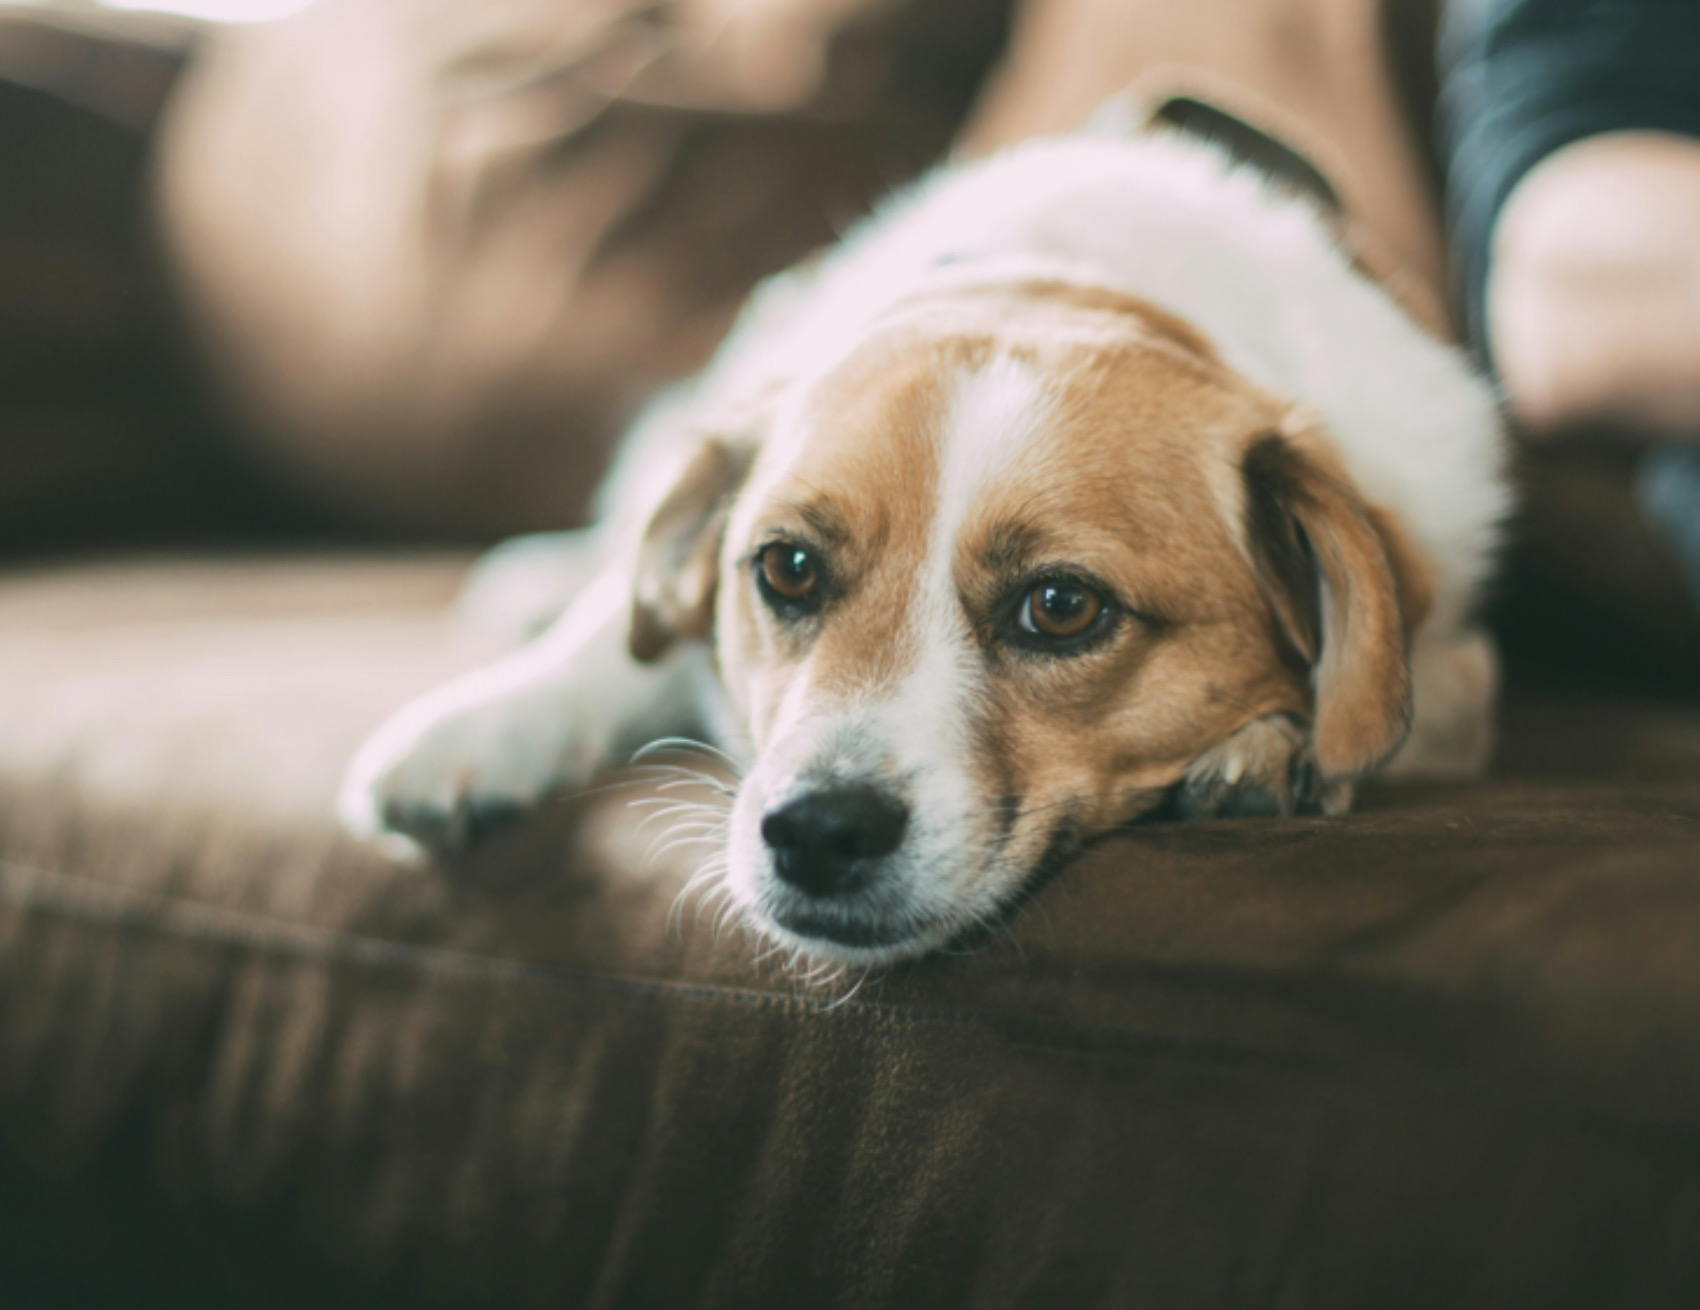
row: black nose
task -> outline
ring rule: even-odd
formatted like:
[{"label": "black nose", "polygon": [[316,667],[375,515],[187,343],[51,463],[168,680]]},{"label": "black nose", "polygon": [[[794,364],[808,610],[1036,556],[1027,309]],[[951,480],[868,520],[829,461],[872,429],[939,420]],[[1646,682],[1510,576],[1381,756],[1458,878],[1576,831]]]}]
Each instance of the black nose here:
[{"label": "black nose", "polygon": [[761,830],[781,878],[804,891],[821,896],[857,890],[871,878],[879,859],[898,849],[908,821],[907,807],[870,786],[827,787],[809,793],[764,816]]}]

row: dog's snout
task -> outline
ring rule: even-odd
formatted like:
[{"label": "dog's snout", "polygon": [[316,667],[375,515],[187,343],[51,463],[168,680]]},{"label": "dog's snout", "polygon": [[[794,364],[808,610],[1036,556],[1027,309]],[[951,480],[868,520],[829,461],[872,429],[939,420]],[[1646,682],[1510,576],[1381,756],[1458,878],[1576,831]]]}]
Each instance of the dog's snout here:
[{"label": "dog's snout", "polygon": [[873,787],[841,786],[812,791],[767,814],[761,825],[762,836],[772,853],[775,869],[781,878],[811,895],[825,895],[856,890],[870,879],[878,860],[898,849],[908,823],[908,807]]}]

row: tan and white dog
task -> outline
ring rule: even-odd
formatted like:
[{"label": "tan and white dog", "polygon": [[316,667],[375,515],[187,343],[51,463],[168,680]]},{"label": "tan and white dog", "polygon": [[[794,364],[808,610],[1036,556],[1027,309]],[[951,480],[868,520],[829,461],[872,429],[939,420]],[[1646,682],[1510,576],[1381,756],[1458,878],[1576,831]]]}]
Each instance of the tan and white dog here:
[{"label": "tan and white dog", "polygon": [[362,748],[346,778],[340,812],[351,829],[452,846],[590,776],[647,739],[706,721],[744,766],[727,822],[722,876],[728,894],[767,935],[820,956],[870,965],[929,951],[998,915],[1083,841],[1166,805],[1184,815],[1346,810],[1354,782],[1373,769],[1470,772],[1485,763],[1496,683],[1493,647],[1469,622],[1508,502],[1492,393],[1458,352],[1425,334],[1341,252],[1315,206],[1188,137],[1162,133],[1042,141],[938,174],[867,223],[827,258],[764,287],[706,375],[640,424],[606,528],[603,568],[547,633],[515,654],[407,706]]}]

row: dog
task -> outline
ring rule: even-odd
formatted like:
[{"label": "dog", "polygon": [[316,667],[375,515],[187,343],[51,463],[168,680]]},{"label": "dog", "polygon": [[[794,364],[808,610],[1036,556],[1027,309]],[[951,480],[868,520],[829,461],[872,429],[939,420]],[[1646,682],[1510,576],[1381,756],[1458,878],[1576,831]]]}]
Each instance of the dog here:
[{"label": "dog", "polygon": [[338,801],[345,826],[368,837],[453,850],[591,776],[654,736],[709,731],[741,765],[717,868],[728,896],[767,937],[812,957],[871,967],[930,952],[1003,915],[1084,843],[1141,817],[1346,812],[1356,783],[1371,771],[1473,773],[1490,750],[1498,668],[1492,643],[1471,621],[1508,507],[1502,428],[1490,388],[1457,350],[1426,333],[1352,264],[1316,203],[1199,139],[1165,131],[1049,139],[941,170],[870,218],[829,254],[760,288],[709,369],[639,422],[601,528],[597,571],[555,623],[530,645],[403,708],[354,757]]}]

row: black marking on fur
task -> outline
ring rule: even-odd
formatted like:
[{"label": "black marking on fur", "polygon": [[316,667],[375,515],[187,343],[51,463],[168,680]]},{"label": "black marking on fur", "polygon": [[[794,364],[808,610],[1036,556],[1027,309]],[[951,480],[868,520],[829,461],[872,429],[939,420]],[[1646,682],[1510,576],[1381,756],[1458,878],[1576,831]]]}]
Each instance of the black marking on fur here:
[{"label": "black marking on fur", "polygon": [[1297,656],[1302,667],[1308,667],[1320,657],[1322,640],[1322,585],[1311,542],[1292,509],[1307,497],[1291,448],[1280,435],[1269,434],[1250,446],[1241,469],[1247,493],[1245,512],[1247,539],[1257,564],[1258,580],[1278,619],[1285,653]]}]

